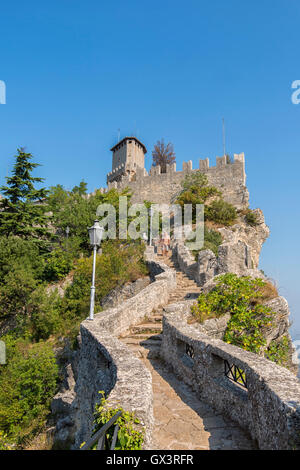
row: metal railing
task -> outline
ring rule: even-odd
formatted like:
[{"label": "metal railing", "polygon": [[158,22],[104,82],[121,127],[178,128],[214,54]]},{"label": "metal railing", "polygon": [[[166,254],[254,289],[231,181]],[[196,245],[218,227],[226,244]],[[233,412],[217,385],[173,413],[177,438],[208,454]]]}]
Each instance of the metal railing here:
[{"label": "metal railing", "polygon": [[224,372],[226,377],[230,380],[234,382],[247,389],[247,380],[246,375],[244,371],[234,364],[230,364],[227,360],[224,360],[224,364],[225,368]]},{"label": "metal railing", "polygon": [[[106,433],[111,426],[113,426],[122,413],[122,411],[118,411],[107,423],[102,426],[100,430],[98,430],[79,450],[89,450],[98,440],[97,450],[104,450],[106,442]],[[110,448],[110,450],[114,450],[117,440],[119,427],[116,423],[114,430],[112,441]]]},{"label": "metal railing", "polygon": [[195,355],[194,353],[194,349],[193,346],[186,343],[186,351],[185,351],[187,355],[188,356],[192,359],[194,359]]}]

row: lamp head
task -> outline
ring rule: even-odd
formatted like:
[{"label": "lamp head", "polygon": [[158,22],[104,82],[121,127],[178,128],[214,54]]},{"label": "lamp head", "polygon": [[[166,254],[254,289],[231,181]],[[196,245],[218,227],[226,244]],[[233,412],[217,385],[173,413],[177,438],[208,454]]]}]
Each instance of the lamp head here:
[{"label": "lamp head", "polygon": [[98,220],[94,220],[94,225],[88,229],[90,240],[90,244],[93,246],[100,246],[103,234],[104,228],[100,225]]}]

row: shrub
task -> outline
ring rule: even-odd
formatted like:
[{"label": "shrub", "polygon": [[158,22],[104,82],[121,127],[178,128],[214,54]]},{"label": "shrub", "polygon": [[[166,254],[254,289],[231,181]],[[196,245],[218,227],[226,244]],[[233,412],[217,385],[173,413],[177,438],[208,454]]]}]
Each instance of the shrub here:
[{"label": "shrub", "polygon": [[[134,412],[125,411],[122,407],[115,408],[109,407],[104,396],[104,391],[99,392],[102,396],[100,403],[96,405],[94,415],[95,415],[93,435],[107,422],[120,411],[122,412],[121,416],[116,421],[119,427],[117,440],[115,448],[117,450],[141,450],[144,440],[144,430],[138,430],[137,427],[140,423],[138,419],[135,416]],[[106,439],[107,449],[110,449],[114,430],[114,426],[112,426],[106,434]],[[93,450],[96,448],[97,444],[95,444]]]},{"label": "shrub", "polygon": [[13,444],[4,432],[0,430],[0,450],[13,450],[14,446],[14,442]]},{"label": "shrub", "polygon": [[202,293],[199,297],[196,305],[192,306],[191,311],[198,321],[202,322],[208,318],[217,317],[229,312],[231,316],[226,329],[224,337],[224,341],[235,345],[252,352],[261,353],[266,343],[263,332],[264,328],[272,325],[274,313],[267,307],[257,301],[262,298],[261,289],[265,286],[265,281],[261,279],[254,279],[245,276],[241,277],[231,273],[229,273],[218,277],[216,287],[206,294]]},{"label": "shrub", "polygon": [[34,341],[38,341],[41,339],[48,339],[49,336],[63,331],[64,323],[61,313],[61,307],[62,301],[56,290],[48,294],[44,286],[41,286],[33,292],[30,298],[29,305],[29,311],[30,315],[29,326],[31,336]]},{"label": "shrub", "polygon": [[204,245],[202,249],[203,250],[210,249],[217,257],[218,253],[218,248],[219,246],[222,242],[222,237],[220,233],[218,231],[204,227]]},{"label": "shrub", "polygon": [[5,284],[0,287],[0,312],[2,312],[2,317],[13,315],[17,315],[24,318],[26,317],[28,309],[28,302],[31,294],[37,286],[37,281],[35,280],[33,271],[25,266],[15,264],[5,277]]},{"label": "shrub", "polygon": [[0,372],[0,430],[7,434],[8,438],[15,440],[18,445],[22,444],[26,438],[30,437],[35,433],[40,430],[44,423],[49,410],[51,400],[56,390],[58,375],[58,370],[53,352],[48,344],[44,343],[30,344],[26,341],[21,339],[15,340],[11,337],[7,336],[3,338],[6,344],[7,358],[7,364],[2,366]]},{"label": "shrub", "polygon": [[40,279],[44,268],[44,263],[42,255],[40,253],[37,243],[33,241],[24,240],[15,236],[0,236],[0,286],[6,284],[6,276],[17,268],[22,267],[26,271],[30,271],[35,279]]},{"label": "shrub", "polygon": [[279,364],[279,365],[286,366],[288,362],[288,356],[290,348],[290,342],[288,337],[284,336],[278,341],[273,340],[269,345],[268,349],[266,350],[265,355],[266,358]]},{"label": "shrub", "polygon": [[44,273],[44,278],[48,281],[55,281],[63,278],[67,274],[68,274],[73,267],[73,263],[72,256],[67,252],[61,249],[56,249],[51,252],[47,258]]},{"label": "shrub", "polygon": [[251,226],[254,226],[258,225],[259,222],[257,214],[253,211],[252,210],[248,209],[245,215],[245,219],[247,223]]},{"label": "shrub", "polygon": [[[101,300],[111,290],[117,286],[121,286],[129,281],[134,281],[147,274],[147,269],[143,259],[143,253],[144,247],[138,243],[122,244],[118,242],[108,241],[103,243],[103,254],[97,255],[96,268],[96,282],[95,311],[102,311]],[[83,319],[87,314],[89,307],[93,257],[88,258],[83,258],[78,261],[74,274],[73,283],[67,289],[62,304],[65,315],[70,318]]]},{"label": "shrub", "polygon": [[234,206],[227,202],[222,199],[219,199],[212,202],[209,206],[205,207],[205,218],[214,222],[227,226],[232,225],[236,220],[237,216],[237,212]]},{"label": "shrub", "polygon": [[186,204],[193,204],[193,209],[192,213],[193,215],[193,219],[195,222],[196,208],[196,204],[204,204],[211,198],[215,196],[221,196],[221,192],[215,187],[208,184],[207,176],[199,171],[187,175],[186,176],[182,184],[183,190],[177,198],[176,202],[183,207],[185,203]]}]

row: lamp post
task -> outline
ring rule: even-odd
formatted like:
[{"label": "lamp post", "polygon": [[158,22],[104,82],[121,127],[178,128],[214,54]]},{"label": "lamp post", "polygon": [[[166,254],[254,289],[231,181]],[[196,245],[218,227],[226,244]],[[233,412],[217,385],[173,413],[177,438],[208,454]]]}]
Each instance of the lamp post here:
[{"label": "lamp post", "polygon": [[149,242],[149,246],[152,246],[152,225],[153,209],[151,204],[149,212],[150,214],[150,233]]},{"label": "lamp post", "polygon": [[70,229],[68,225],[66,228],[66,249],[68,252],[68,241]]},{"label": "lamp post", "polygon": [[90,243],[93,247],[93,262],[92,281],[90,301],[90,309],[89,320],[93,320],[94,318],[94,314],[95,292],[95,277],[96,261],[97,247],[100,246],[104,229],[100,225],[98,220],[95,220],[93,226],[88,229],[90,239]]}]

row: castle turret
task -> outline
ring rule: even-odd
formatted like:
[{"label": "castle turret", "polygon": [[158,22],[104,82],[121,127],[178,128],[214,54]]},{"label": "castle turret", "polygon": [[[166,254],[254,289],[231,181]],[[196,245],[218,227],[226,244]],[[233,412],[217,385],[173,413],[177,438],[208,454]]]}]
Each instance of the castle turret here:
[{"label": "castle turret", "polygon": [[113,153],[112,164],[112,172],[108,173],[107,178],[107,182],[119,181],[123,175],[127,175],[131,179],[135,174],[138,168],[144,169],[144,156],[147,152],[146,147],[135,137],[125,137],[113,147],[110,149]]}]

